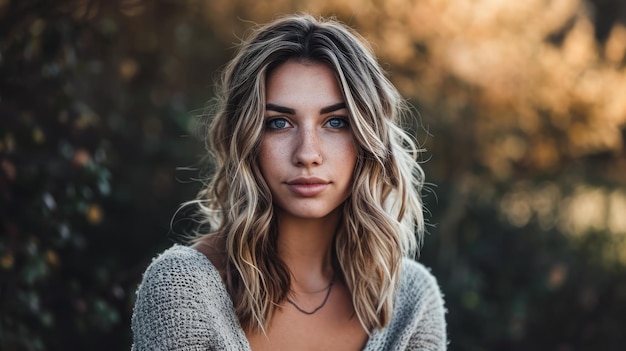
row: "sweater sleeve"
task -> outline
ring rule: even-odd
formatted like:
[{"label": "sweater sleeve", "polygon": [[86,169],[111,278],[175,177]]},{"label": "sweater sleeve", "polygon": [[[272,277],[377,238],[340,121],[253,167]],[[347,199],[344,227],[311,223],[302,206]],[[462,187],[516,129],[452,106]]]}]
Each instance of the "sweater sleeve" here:
[{"label": "sweater sleeve", "polygon": [[436,280],[421,264],[417,269],[420,271],[414,284],[420,284],[419,288],[414,289],[414,291],[419,291],[420,300],[419,302],[420,308],[415,311],[417,315],[415,321],[412,334],[405,350],[436,351],[447,350],[445,311],[443,299],[441,292]]},{"label": "sweater sleeve", "polygon": [[205,350],[233,350],[246,349],[242,344],[242,331],[233,315],[232,304],[226,293],[218,274],[206,259],[193,249],[175,245],[153,261],[144,274],[142,283],[138,289],[132,318],[133,344],[132,351],[155,350],[177,350],[182,351]]},{"label": "sweater sleeve", "polygon": [[386,328],[374,331],[366,346],[365,351],[376,351],[380,350],[397,351],[445,351],[447,347],[445,315],[442,295],[436,280],[423,265],[407,258],[403,262],[402,270],[395,303],[392,319]]},{"label": "sweater sleeve", "polygon": [[417,311],[417,316],[415,325],[407,346],[406,350],[435,351],[446,350],[447,346],[446,333],[446,325],[444,304],[442,295],[436,280],[423,266],[420,266],[421,273],[417,278],[421,277],[421,289],[418,289],[421,293],[419,305],[422,307]]}]

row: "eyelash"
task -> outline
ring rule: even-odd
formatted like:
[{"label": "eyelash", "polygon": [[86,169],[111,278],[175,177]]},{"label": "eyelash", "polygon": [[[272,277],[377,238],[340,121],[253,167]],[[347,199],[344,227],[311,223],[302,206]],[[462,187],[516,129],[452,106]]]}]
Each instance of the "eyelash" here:
[{"label": "eyelash", "polygon": [[[286,118],[278,117],[276,118],[272,118],[266,121],[266,128],[274,130],[280,130],[284,129],[290,125]],[[334,126],[328,126],[334,129],[341,129],[349,127],[349,122],[347,118],[339,117],[332,117],[325,122],[325,126],[334,121],[339,121],[343,125],[332,127]],[[277,122],[283,122],[286,124],[281,127],[278,127],[274,124]]]}]

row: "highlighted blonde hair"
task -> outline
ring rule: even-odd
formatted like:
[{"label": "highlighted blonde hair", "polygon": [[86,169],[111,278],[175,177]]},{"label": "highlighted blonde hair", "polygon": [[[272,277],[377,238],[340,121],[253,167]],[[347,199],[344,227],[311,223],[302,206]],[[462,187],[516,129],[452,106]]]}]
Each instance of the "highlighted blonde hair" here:
[{"label": "highlighted blonde hair", "polygon": [[277,255],[275,217],[270,190],[262,176],[257,161],[259,146],[263,134],[266,90],[265,81],[272,69],[289,60],[317,62],[327,65],[334,72],[349,111],[351,127],[358,151],[351,196],[344,203],[342,219],[334,241],[334,259],[351,293],[356,315],[367,332],[387,326],[391,318],[402,257],[413,255],[419,247],[424,229],[423,209],[420,195],[424,180],[423,172],[417,160],[420,151],[414,141],[398,124],[410,110],[396,89],[389,81],[364,40],[348,27],[334,20],[299,15],[282,18],[257,29],[240,47],[238,52],[224,71],[207,137],[208,148],[214,156],[215,171],[195,202],[199,207],[201,223],[210,228],[208,233],[200,233],[194,240],[219,239],[227,255],[226,286],[232,298],[237,316],[244,329],[264,331],[275,309],[286,297],[290,287],[290,272]]}]

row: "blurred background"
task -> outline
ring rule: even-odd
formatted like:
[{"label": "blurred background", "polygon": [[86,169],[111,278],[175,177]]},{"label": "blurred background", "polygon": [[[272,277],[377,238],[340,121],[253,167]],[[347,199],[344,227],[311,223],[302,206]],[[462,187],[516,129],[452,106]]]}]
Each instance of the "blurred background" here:
[{"label": "blurred background", "polygon": [[626,2],[619,0],[299,0],[158,0],[72,1],[0,0],[0,350],[126,350],[131,344],[130,320],[135,290],[152,257],[178,240],[192,228],[184,213],[175,214],[179,204],[194,197],[199,188],[197,167],[205,152],[197,132],[202,113],[213,93],[215,80],[237,44],[254,25],[296,11],[335,16],[365,35],[394,83],[421,115],[411,129],[427,150],[422,159],[432,192],[424,193],[430,225],[419,260],[431,268],[445,293],[450,350],[623,350],[626,344],[626,129]]}]

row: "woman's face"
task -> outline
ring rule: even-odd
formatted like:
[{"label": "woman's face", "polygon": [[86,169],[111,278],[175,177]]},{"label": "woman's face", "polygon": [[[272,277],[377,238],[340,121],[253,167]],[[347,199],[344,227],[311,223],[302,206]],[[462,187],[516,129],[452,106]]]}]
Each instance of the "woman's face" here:
[{"label": "woman's face", "polygon": [[271,191],[278,216],[291,216],[299,218],[316,219],[323,218],[338,210],[351,193],[353,171],[356,163],[357,151],[349,123],[349,117],[343,97],[333,72],[325,65],[319,63],[288,61],[272,71],[266,82],[266,99],[265,126],[260,148],[259,163],[262,174]]}]

